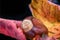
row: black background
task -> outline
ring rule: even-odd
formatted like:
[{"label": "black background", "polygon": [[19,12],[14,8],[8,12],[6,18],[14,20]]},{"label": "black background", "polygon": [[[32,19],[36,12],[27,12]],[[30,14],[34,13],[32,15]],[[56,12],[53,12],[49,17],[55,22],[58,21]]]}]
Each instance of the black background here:
[{"label": "black background", "polygon": [[1,34],[0,35],[0,40],[16,40],[16,39],[5,35]]},{"label": "black background", "polygon": [[1,12],[0,17],[10,19],[19,20],[23,20],[25,17],[30,16],[31,16],[31,13],[29,9],[28,4],[32,1],[30,0],[2,0],[1,5],[2,3],[1,8]]}]

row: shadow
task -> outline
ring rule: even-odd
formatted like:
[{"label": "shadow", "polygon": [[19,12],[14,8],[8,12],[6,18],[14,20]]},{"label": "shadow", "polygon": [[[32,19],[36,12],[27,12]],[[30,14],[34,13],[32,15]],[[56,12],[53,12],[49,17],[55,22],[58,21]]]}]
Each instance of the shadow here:
[{"label": "shadow", "polygon": [[0,40],[16,40],[16,39],[8,36],[2,35],[4,34],[0,34]]}]

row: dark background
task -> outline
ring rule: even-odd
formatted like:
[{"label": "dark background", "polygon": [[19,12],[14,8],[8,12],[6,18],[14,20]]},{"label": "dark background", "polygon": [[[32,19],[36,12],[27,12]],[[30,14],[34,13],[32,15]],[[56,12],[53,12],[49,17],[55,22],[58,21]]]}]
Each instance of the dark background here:
[{"label": "dark background", "polygon": [[[60,5],[60,0],[52,0],[53,3]],[[51,0],[49,0],[49,1],[50,1]]]},{"label": "dark background", "polygon": [[[0,17],[3,18],[10,19],[19,20],[23,20],[25,17],[32,16],[31,12],[30,11],[28,5],[31,1],[32,0],[0,0]],[[16,40],[17,39],[6,36],[2,34],[0,34],[0,40],[2,39],[3,40],[10,40],[8,39],[12,40]],[[60,1],[58,0],[57,1],[57,2],[52,1],[55,2],[53,3],[60,4]]]},{"label": "dark background", "polygon": [[0,17],[5,18],[17,20],[23,20],[25,17],[30,16],[31,16],[31,13],[29,9],[28,4],[32,1],[30,0],[2,0],[1,5],[2,3],[1,8],[1,12]]}]

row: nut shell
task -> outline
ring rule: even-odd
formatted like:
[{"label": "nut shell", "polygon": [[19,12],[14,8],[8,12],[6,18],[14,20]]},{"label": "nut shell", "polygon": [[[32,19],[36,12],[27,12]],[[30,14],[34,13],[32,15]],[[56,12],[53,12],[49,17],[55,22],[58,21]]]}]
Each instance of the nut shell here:
[{"label": "nut shell", "polygon": [[[31,39],[35,37],[37,35],[42,36],[42,34],[46,34],[47,36],[48,32],[48,29],[41,23],[43,22],[41,22],[37,19],[31,16],[26,18],[23,20],[27,20],[31,21],[31,25],[29,27],[32,25],[34,26],[31,28],[32,29],[26,32],[25,33],[26,36]],[[29,25],[29,24],[28,23],[28,25]]]}]

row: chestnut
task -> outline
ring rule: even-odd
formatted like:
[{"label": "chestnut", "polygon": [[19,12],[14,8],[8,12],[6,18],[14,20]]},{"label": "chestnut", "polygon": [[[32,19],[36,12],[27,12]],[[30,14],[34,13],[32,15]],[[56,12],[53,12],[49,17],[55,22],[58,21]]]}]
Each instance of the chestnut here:
[{"label": "chestnut", "polygon": [[46,34],[47,36],[48,32],[48,29],[44,26],[42,22],[41,22],[37,19],[31,16],[26,18],[25,18],[22,23],[22,29],[23,29],[26,36],[27,37],[31,39],[34,37],[35,37],[35,35],[43,36],[42,35],[42,34]]}]

